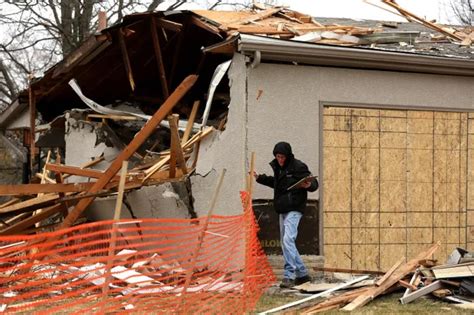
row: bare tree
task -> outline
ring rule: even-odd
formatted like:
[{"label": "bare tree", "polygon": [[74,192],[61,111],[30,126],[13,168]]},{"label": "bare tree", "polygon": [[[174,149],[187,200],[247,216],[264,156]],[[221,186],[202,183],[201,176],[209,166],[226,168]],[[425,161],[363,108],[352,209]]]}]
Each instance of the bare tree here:
[{"label": "bare tree", "polygon": [[474,0],[451,0],[449,4],[449,9],[452,13],[457,23],[459,23],[462,25],[467,25],[469,26],[474,25]]},{"label": "bare tree", "polygon": [[0,111],[16,97],[19,89],[25,88],[28,75],[40,75],[51,66],[76,48],[96,30],[98,11],[105,11],[110,22],[114,23],[121,20],[124,15],[136,11],[155,10],[165,0],[121,0],[115,1],[105,0],[6,0],[0,10],[0,25],[4,34],[0,38]]},{"label": "bare tree", "polygon": [[[109,22],[113,23],[121,21],[124,15],[134,12],[156,10],[160,4],[168,10],[179,9],[184,3],[197,3],[209,9],[239,9],[251,7],[253,0],[4,0],[0,10],[0,112],[14,100],[19,90],[24,89],[28,83],[27,77],[33,76],[40,76],[46,70],[75,49],[96,30],[98,22],[98,11],[105,11]],[[262,0],[258,2],[266,4],[277,4],[278,0]]]}]

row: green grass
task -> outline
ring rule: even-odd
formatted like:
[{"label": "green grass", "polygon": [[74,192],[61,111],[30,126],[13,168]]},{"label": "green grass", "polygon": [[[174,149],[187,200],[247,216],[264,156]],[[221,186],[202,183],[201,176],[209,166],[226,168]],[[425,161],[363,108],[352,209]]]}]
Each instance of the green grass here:
[{"label": "green grass", "polygon": [[[443,314],[474,314],[474,311],[460,309],[449,303],[444,302],[437,298],[425,297],[420,298],[406,305],[402,305],[399,301],[399,299],[402,295],[401,291],[394,293],[379,297],[368,304],[350,313],[351,314],[377,315],[380,314],[413,314],[420,315]],[[283,294],[280,293],[276,294],[264,294],[257,304],[255,312],[257,313],[267,310],[298,300],[303,299],[304,297],[291,294]],[[324,312],[320,314],[350,314],[347,312],[336,310]]]}]

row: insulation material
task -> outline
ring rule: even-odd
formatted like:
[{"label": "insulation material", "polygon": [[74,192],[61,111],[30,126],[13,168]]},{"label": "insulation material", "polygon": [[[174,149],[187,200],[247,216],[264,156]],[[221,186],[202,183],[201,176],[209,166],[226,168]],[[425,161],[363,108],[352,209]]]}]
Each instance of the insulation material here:
[{"label": "insulation material", "polygon": [[442,261],[455,246],[474,248],[474,150],[468,150],[474,147],[474,115],[466,113],[426,111],[364,109],[343,107],[324,107],[323,130],[323,211],[324,251],[327,267],[388,270],[401,257],[412,257],[432,242],[441,241],[442,245],[435,258]]}]

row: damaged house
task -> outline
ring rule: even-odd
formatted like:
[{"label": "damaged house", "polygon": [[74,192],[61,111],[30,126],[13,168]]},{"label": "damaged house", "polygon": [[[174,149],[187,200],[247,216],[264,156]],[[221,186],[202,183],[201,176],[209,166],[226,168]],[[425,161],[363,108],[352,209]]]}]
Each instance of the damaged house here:
[{"label": "damaged house", "polygon": [[[240,213],[242,208],[239,193],[245,186],[251,153],[256,152],[256,172],[270,172],[269,162],[274,144],[281,140],[290,141],[297,157],[302,159],[320,179],[320,190],[311,194],[306,216],[301,225],[300,246],[310,266],[318,264],[322,255],[327,266],[385,271],[402,257],[410,257],[437,240],[443,244],[437,254],[442,260],[455,247],[474,248],[474,157],[472,153],[474,90],[474,52],[472,46],[459,44],[474,36],[470,31],[437,30],[411,22],[396,26],[367,21],[317,19],[282,8],[264,8],[253,12],[181,11],[148,13],[126,16],[123,22],[103,30],[33,83],[0,118],[1,129],[25,129],[38,138],[25,136],[25,145],[42,149],[43,160],[33,174],[41,175],[48,148],[56,149],[64,159],[56,158],[53,149],[45,170],[69,173],[68,183],[99,177],[141,129],[148,116],[153,114],[189,74],[198,74],[198,80],[171,111],[177,115],[144,141],[129,160],[129,175],[144,184],[130,187],[124,200],[123,217],[187,218],[205,215],[219,172],[227,170],[215,213],[229,215]],[[276,216],[271,209],[272,191],[256,185],[253,198],[263,244],[268,253],[279,254]],[[112,218],[115,196],[97,196],[86,212],[88,221]],[[175,129],[181,130],[181,162],[169,157]],[[6,230],[15,234],[23,230]],[[30,123],[41,118],[41,124]]]}]

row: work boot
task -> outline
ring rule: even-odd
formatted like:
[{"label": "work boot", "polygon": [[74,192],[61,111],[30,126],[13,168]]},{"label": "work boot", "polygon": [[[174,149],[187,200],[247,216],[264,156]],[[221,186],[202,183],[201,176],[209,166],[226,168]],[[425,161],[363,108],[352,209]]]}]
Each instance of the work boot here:
[{"label": "work boot", "polygon": [[302,277],[297,277],[295,280],[295,285],[299,285],[303,284],[307,282],[311,282],[312,279],[311,278],[309,275],[306,275]]},{"label": "work boot", "polygon": [[279,288],[292,288],[295,284],[295,280],[287,278],[283,278],[283,279],[279,286],[281,287]]}]

